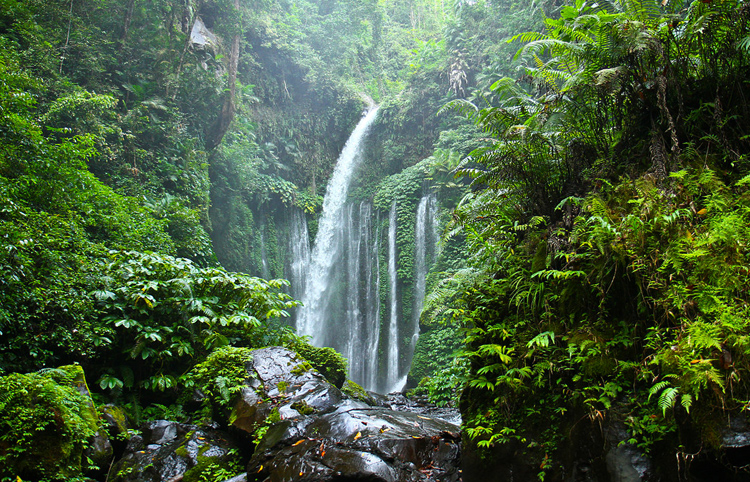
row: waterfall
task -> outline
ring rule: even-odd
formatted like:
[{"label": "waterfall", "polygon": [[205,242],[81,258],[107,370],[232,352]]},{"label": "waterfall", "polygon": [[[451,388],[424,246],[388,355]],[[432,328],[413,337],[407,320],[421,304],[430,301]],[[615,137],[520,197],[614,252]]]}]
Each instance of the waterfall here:
[{"label": "waterfall", "polygon": [[[368,300],[370,300],[367,311],[367,318],[370,328],[366,343],[367,353],[367,360],[366,358],[367,371],[361,379],[363,386],[374,391],[378,380],[380,327],[380,321],[379,317],[380,313],[380,263],[379,259],[380,229],[378,228],[375,235],[370,244],[370,251],[364,261],[367,265],[366,295]],[[368,220],[372,217],[368,215]]]},{"label": "waterfall", "polygon": [[[349,378],[370,390],[385,392],[400,390],[405,386],[408,370],[408,360],[413,354],[419,330],[419,315],[425,294],[427,272],[436,254],[437,228],[437,197],[433,194],[425,195],[419,202],[415,232],[415,281],[413,286],[400,287],[398,278],[397,228],[398,206],[394,200],[388,214],[388,227],[382,226],[384,239],[381,244],[381,220],[371,201],[353,202],[347,200],[349,187],[362,154],[361,149],[369,127],[375,120],[378,111],[375,107],[365,115],[352,133],[340,155],[328,185],[314,243],[310,250],[306,220],[299,210],[292,213],[289,232],[291,257],[290,272],[294,293],[304,304],[297,310],[296,325],[299,334],[310,337],[313,345],[333,347],[349,360]],[[414,316],[408,320],[403,320],[400,288],[414,290]],[[387,302],[381,315],[380,285],[381,281],[380,254],[387,256],[387,268],[384,272],[383,286],[388,288]]]},{"label": "waterfall", "polygon": [[398,307],[397,276],[397,246],[396,248],[397,206],[395,200],[391,207],[389,215],[388,242],[388,267],[389,285],[390,289],[389,294],[390,303],[389,316],[389,328],[386,387],[388,392],[399,390],[403,387],[403,381],[400,380],[399,365],[400,342],[398,325],[399,319]]},{"label": "waterfall", "polygon": [[289,251],[290,255],[289,278],[292,289],[292,295],[298,299],[303,296],[306,284],[306,274],[310,260],[309,236],[308,232],[307,223],[304,214],[298,209],[294,209],[289,219]]},{"label": "waterfall", "polygon": [[409,347],[409,359],[413,354],[419,335],[419,321],[426,293],[426,280],[430,265],[436,260],[437,253],[438,231],[437,215],[438,209],[437,196],[433,192],[422,197],[418,205],[415,226],[415,261],[413,303],[413,314],[411,322],[412,334]]},{"label": "waterfall", "polygon": [[362,371],[361,348],[363,331],[359,292],[360,268],[360,258],[362,243],[360,224],[365,224],[367,220],[362,219],[361,216],[357,219],[354,212],[354,205],[347,205],[345,217],[346,267],[346,278],[347,282],[346,305],[345,323],[348,333],[349,342],[343,355],[349,360],[350,365],[349,376],[359,376]]},{"label": "waterfall", "polygon": [[265,226],[262,225],[260,228],[260,244],[261,266],[261,277],[264,279],[270,279],[270,272],[267,253],[266,249],[264,236]]},{"label": "waterfall", "polygon": [[345,337],[333,342],[349,360],[349,377],[364,386],[376,388],[378,369],[378,345],[380,337],[379,314],[379,293],[378,252],[377,236],[372,235],[372,205],[368,202],[362,202],[358,205],[354,204],[347,205],[344,221],[344,262],[341,267],[346,269],[345,277],[346,282],[343,288],[345,292],[345,331]]},{"label": "waterfall", "polygon": [[336,167],[328,184],[323,204],[323,211],[319,221],[318,229],[310,259],[307,281],[302,299],[303,306],[299,311],[297,322],[297,329],[300,334],[310,336],[314,345],[322,346],[326,341],[326,319],[329,315],[328,306],[332,300],[331,295],[332,281],[331,273],[334,263],[338,258],[342,248],[342,241],[340,224],[349,187],[357,162],[361,157],[361,148],[367,132],[377,116],[378,107],[370,109],[360,121],[347,141],[337,161]]}]

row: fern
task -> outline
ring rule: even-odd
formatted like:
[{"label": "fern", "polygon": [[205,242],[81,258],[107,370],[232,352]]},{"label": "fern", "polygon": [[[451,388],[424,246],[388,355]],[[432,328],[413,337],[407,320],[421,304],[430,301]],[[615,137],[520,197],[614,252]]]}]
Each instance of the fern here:
[{"label": "fern", "polygon": [[554,343],[555,339],[555,334],[551,331],[547,331],[537,335],[533,338],[527,343],[527,347],[532,348],[536,346],[547,347]]},{"label": "fern", "polygon": [[658,405],[662,410],[664,416],[666,416],[666,410],[674,407],[679,390],[673,387],[668,387],[663,390],[659,396]]}]

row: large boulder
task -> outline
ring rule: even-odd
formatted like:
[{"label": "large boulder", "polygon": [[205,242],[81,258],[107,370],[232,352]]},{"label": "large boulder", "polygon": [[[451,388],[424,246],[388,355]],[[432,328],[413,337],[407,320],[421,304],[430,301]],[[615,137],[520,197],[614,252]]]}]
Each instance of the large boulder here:
[{"label": "large boulder", "polygon": [[258,440],[258,446],[248,466],[247,480],[272,482],[297,481],[367,480],[388,482],[405,481],[455,481],[460,479],[459,463],[460,459],[459,427],[449,422],[409,412],[398,412],[382,407],[376,407],[347,397],[295,353],[281,347],[273,347],[252,352],[253,360],[248,366],[248,385],[236,405],[233,414],[233,425],[254,435]]},{"label": "large boulder", "polygon": [[345,398],[341,391],[330,383],[306,361],[294,352],[282,347],[270,347],[252,351],[252,361],[248,363],[248,386],[242,390],[230,417],[233,426],[252,434],[268,425],[268,418],[277,419],[293,418],[317,412],[325,412],[333,410]]},{"label": "large boulder", "polygon": [[99,417],[87,387],[83,369],[77,365],[71,365],[27,374],[14,373],[0,378],[0,479],[46,480],[50,479],[61,480],[80,476],[81,472],[99,476],[106,472],[112,458],[112,448],[105,431],[101,430]]}]

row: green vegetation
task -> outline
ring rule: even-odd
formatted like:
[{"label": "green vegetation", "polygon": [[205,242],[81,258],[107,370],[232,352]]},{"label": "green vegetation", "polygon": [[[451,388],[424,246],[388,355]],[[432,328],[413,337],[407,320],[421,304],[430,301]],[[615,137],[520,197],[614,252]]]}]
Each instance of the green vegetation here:
[{"label": "green vegetation", "polygon": [[25,480],[82,480],[81,471],[88,468],[83,454],[91,437],[99,430],[99,421],[91,399],[80,392],[77,386],[77,370],[65,367],[26,374],[15,373],[0,377],[0,454],[0,478],[7,479],[18,476]]},{"label": "green vegetation", "polygon": [[[0,0],[0,375],[0,479],[76,480],[88,469],[83,451],[98,425],[91,400],[76,390],[76,375],[55,367],[77,363],[91,376],[95,402],[117,402],[136,422],[155,417],[194,419],[187,393],[197,388],[205,396],[199,418],[225,421],[230,400],[243,386],[249,349],[284,344],[307,360],[297,371],[316,369],[351,396],[366,400],[364,390],[346,380],[347,361],[330,348],[311,347],[284,322],[297,303],[289,296],[291,215],[301,210],[313,236],[333,163],[370,97],[382,106],[349,197],[372,202],[380,232],[381,306],[388,295],[385,230],[392,202],[397,204],[398,286],[402,344],[410,347],[414,302],[416,208],[423,193],[437,193],[443,239],[431,270],[410,380],[436,403],[461,407],[467,439],[489,457],[508,446],[539,469],[539,479],[562,477],[567,437],[586,420],[625,426],[628,441],[646,454],[667,450],[680,456],[717,447],[728,416],[748,409],[749,303],[750,145],[750,7],[742,0],[539,1],[321,0],[238,2],[231,0]],[[238,467],[207,462],[184,477],[202,481],[229,477]],[[258,440],[279,415],[275,410],[256,435]]]},{"label": "green vegetation", "polygon": [[346,380],[347,368],[347,360],[340,354],[333,349],[328,347],[316,347],[302,340],[295,339],[292,343],[287,344],[289,348],[295,351],[315,369],[321,373],[328,381],[340,389]]},{"label": "green vegetation", "polygon": [[[676,452],[716,446],[724,412],[736,413],[746,407],[746,306],[747,301],[745,233],[748,136],[743,119],[746,112],[748,9],[742,2],[695,2],[661,7],[649,2],[608,2],[595,5],[579,2],[561,9],[559,17],[546,19],[544,32],[520,34],[514,39],[525,43],[517,55],[525,67],[528,84],[500,78],[476,103],[461,100],[450,105],[472,118],[493,141],[471,153],[458,172],[473,179],[472,188],[454,214],[454,225],[464,233],[469,247],[471,272],[438,297],[451,300],[447,313],[466,331],[464,358],[470,365],[461,400],[467,434],[480,448],[513,442],[542,468],[539,478],[560,474],[564,439],[581,418],[623,422],[633,443],[648,454],[660,440]],[[691,431],[702,435],[689,443],[682,437]]]},{"label": "green vegetation", "polygon": [[185,387],[190,390],[197,389],[203,397],[202,406],[203,417],[208,420],[227,420],[231,404],[239,392],[246,386],[245,382],[249,375],[246,367],[252,360],[251,349],[225,346],[215,350],[202,362],[195,366],[185,377]]}]

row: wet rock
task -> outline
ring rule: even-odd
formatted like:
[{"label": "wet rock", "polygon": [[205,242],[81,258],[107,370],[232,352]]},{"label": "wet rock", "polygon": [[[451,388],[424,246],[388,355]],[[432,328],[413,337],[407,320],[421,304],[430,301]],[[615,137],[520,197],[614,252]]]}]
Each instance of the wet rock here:
[{"label": "wet rock", "polygon": [[230,479],[228,479],[222,482],[247,482],[247,473],[244,473]]},{"label": "wet rock", "polygon": [[455,481],[460,479],[459,463],[460,459],[459,428],[453,424],[408,412],[397,412],[348,400],[333,412],[280,422],[270,428],[260,444],[248,467],[249,480],[274,482],[304,480],[324,481],[356,479],[378,481]]},{"label": "wet rock", "polygon": [[251,434],[255,433],[266,421],[273,411],[276,411],[281,419],[297,417],[313,413],[331,411],[345,398],[341,391],[331,384],[307,362],[293,352],[283,347],[271,347],[253,351],[253,361],[248,363],[248,387],[243,389],[230,417],[233,426]]},{"label": "wet rock", "polygon": [[232,451],[236,446],[226,433],[210,428],[159,420],[141,426],[142,434],[131,438],[126,449],[125,456],[113,466],[109,480],[113,482],[155,482],[175,480],[198,480],[200,472],[210,466],[227,466],[234,456]]},{"label": "wet rock", "polygon": [[456,425],[461,425],[461,417],[460,412],[457,408],[445,407],[439,407],[429,402],[426,396],[406,396],[402,393],[395,392],[386,396],[380,395],[374,396],[375,405],[397,411],[406,411],[443,420]]},{"label": "wet rock", "polygon": [[109,404],[100,407],[100,417],[104,428],[108,433],[111,438],[120,437],[127,433],[130,427],[127,416],[123,409],[114,405]]},{"label": "wet rock", "polygon": [[618,424],[612,424],[607,431],[607,438],[609,449],[605,457],[607,469],[612,482],[637,482],[654,480],[653,472],[652,461],[641,452],[637,447],[626,441],[631,437],[622,425]]},{"label": "wet rock", "polygon": [[249,378],[233,413],[233,426],[262,437],[248,466],[247,480],[268,482],[365,480],[386,482],[409,481],[460,481],[460,439],[458,426],[433,417],[410,412],[406,403],[398,403],[403,411],[367,404],[374,398],[365,393],[355,397],[346,396],[296,354],[284,348],[273,347],[252,352],[253,361],[247,366]]},{"label": "wet rock", "polygon": [[114,450],[106,431],[100,428],[96,433],[89,441],[87,448],[83,452],[84,457],[88,458],[98,470],[94,469],[92,473],[105,473],[114,456]]}]

